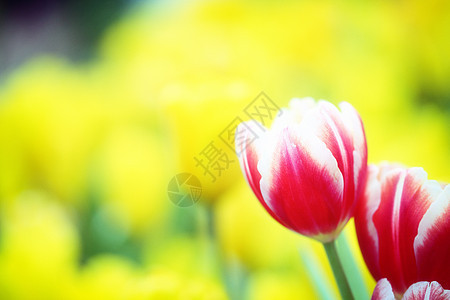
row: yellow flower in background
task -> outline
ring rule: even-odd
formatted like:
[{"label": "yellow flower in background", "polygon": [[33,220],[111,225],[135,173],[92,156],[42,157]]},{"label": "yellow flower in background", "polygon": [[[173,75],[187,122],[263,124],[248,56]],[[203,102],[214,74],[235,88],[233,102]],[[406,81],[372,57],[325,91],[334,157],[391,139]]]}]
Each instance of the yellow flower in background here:
[{"label": "yellow flower in background", "polygon": [[124,125],[112,131],[105,139],[105,142],[98,154],[98,162],[95,166],[96,182],[100,191],[102,205],[108,208],[123,227],[133,231],[139,231],[160,226],[172,206],[166,196],[167,182],[170,175],[170,166],[168,156],[170,152],[155,134],[145,128],[131,125]]},{"label": "yellow flower in background", "polygon": [[281,266],[289,266],[295,264],[299,264],[298,257],[297,246],[305,243],[304,239],[298,235],[285,229],[268,218],[268,214],[258,206],[258,201],[252,193],[243,179],[239,185],[230,190],[221,197],[220,201],[215,208],[217,234],[221,248],[225,255],[229,259],[237,259],[246,266],[249,270]]},{"label": "yellow flower in background", "polygon": [[67,299],[74,289],[77,269],[77,259],[79,251],[79,239],[75,228],[67,212],[45,193],[31,191],[24,193],[11,204],[3,207],[1,215],[2,241],[0,248],[0,298],[5,299]]},{"label": "yellow flower in background", "polygon": [[228,140],[224,141],[221,136],[226,138],[230,133],[228,127],[237,117],[244,115],[242,111],[246,105],[246,101],[251,101],[254,96],[246,85],[238,83],[228,83],[205,82],[207,83],[188,86],[175,86],[168,88],[164,97],[164,102],[166,106],[168,126],[174,140],[174,149],[177,149],[178,165],[180,172],[186,172],[194,174],[200,180],[202,187],[202,200],[208,202],[216,200],[219,195],[236,182],[239,168],[233,146]]},{"label": "yellow flower in background", "polygon": [[292,272],[257,272],[252,276],[249,287],[248,299],[253,300],[263,300],[278,299],[282,300],[299,299],[318,299],[319,295],[315,292],[311,286],[308,278],[302,278],[298,273]]},{"label": "yellow flower in background", "polygon": [[112,69],[116,68],[124,77],[125,83],[133,87],[135,91],[144,91],[148,94],[159,98],[160,93],[168,86],[180,83],[185,84],[218,81],[222,83],[229,83],[245,80],[247,84],[252,84],[252,79],[260,76],[260,68],[267,67],[270,61],[264,61],[267,56],[266,50],[262,46],[258,51],[255,42],[247,30],[250,16],[254,7],[238,1],[218,1],[212,2],[195,1],[190,2],[144,4],[137,6],[122,20],[107,32],[100,47],[101,63],[107,65]]},{"label": "yellow flower in background", "polygon": [[176,272],[170,271],[164,268],[158,268],[150,270],[140,269],[129,262],[116,256],[103,255],[92,259],[82,270],[80,274],[79,284],[79,288],[76,293],[78,299],[127,299],[138,300],[142,299],[167,300],[178,299],[219,300],[226,299],[225,295],[221,287],[213,280],[195,276],[182,276]]},{"label": "yellow flower in background", "polygon": [[181,277],[175,273],[162,270],[157,270],[150,272],[148,276],[143,276],[133,285],[127,298],[133,300],[144,299],[159,300],[224,300],[228,299],[222,288],[213,280],[206,278],[191,276],[193,277]]},{"label": "yellow flower in background", "polygon": [[127,299],[127,295],[131,286],[139,278],[137,268],[130,262],[120,257],[111,255],[100,255],[90,260],[87,265],[83,266],[79,273],[77,290],[74,299]]},{"label": "yellow flower in background", "polygon": [[49,190],[61,200],[74,203],[81,196],[86,185],[86,177],[88,157],[94,143],[98,137],[98,126],[86,99],[87,93],[83,80],[82,74],[62,61],[48,58],[36,61],[27,65],[15,73],[8,81],[1,94],[0,113],[0,158],[2,166],[0,173],[0,193],[3,198],[15,197],[22,189],[33,188],[44,188]]},{"label": "yellow flower in background", "polygon": [[[212,5],[199,2],[166,7],[162,4],[152,7],[143,7],[134,11],[107,34],[101,48],[102,64],[117,72],[132,92],[139,95],[146,94],[161,107],[176,150],[175,157],[178,164],[178,173],[185,172],[196,174],[203,186],[203,199],[210,202],[233,183],[238,172],[232,144],[228,145],[219,140],[219,136],[227,127],[261,91],[260,87],[254,88],[252,77],[258,76],[255,70],[257,63],[255,56],[262,57],[260,52],[252,53],[249,46],[245,55],[234,47],[249,42],[246,35],[236,35],[241,29],[242,12],[229,16],[220,9],[225,7],[228,12],[244,10],[242,4],[221,2]],[[229,157],[224,163],[225,170],[206,170],[194,159],[211,143]],[[166,9],[170,12],[161,20],[155,12]],[[229,28],[223,35],[217,35],[214,28],[218,30]],[[217,18],[211,17],[209,9],[210,5],[214,14],[221,15]],[[253,57],[252,63],[248,62],[249,57]]]},{"label": "yellow flower in background", "polygon": [[211,262],[205,259],[205,251],[202,246],[200,239],[186,236],[174,236],[172,237],[166,237],[166,239],[158,241],[158,244],[153,244],[151,240],[147,241],[148,243],[145,248],[144,262],[147,267],[160,268],[185,276],[193,276],[191,275],[203,276],[210,275],[212,278],[218,274],[214,273],[212,275],[210,266]]},{"label": "yellow flower in background", "polygon": [[162,263],[153,272],[155,267],[151,265],[144,269],[117,255],[100,255],[89,259],[85,265],[79,266],[79,239],[70,217],[54,200],[40,192],[27,192],[13,202],[2,212],[2,244],[0,248],[0,297],[7,299],[102,299],[226,299],[223,289],[216,280],[196,274],[191,270],[187,273],[170,270]]},{"label": "yellow flower in background", "polygon": [[182,285],[181,279],[175,274],[169,272],[159,271],[155,271],[148,275],[140,277],[138,280],[136,280],[129,290],[129,294],[127,295],[127,299],[133,300],[144,299],[160,299],[162,300],[177,299]]},{"label": "yellow flower in background", "polygon": [[103,69],[75,68],[60,60],[47,58],[34,61],[25,66],[14,74],[3,91],[0,106],[0,160],[3,167],[0,171],[0,194],[2,199],[11,199],[24,188],[44,188],[65,202],[85,207],[89,193],[104,190],[101,195],[116,213],[116,218],[131,230],[141,230],[156,224],[163,219],[168,203],[165,197],[167,182],[173,167],[170,150],[155,107],[141,99],[127,95],[115,82],[111,83]]},{"label": "yellow flower in background", "polygon": [[450,68],[449,70],[450,59],[447,54],[450,50],[450,7],[448,2],[444,0],[438,0],[431,3],[416,0],[412,1],[402,1],[398,8],[408,25],[415,30],[411,33],[410,40],[410,46],[414,48],[415,60],[412,62],[416,72],[414,74],[414,89],[421,94],[423,102],[435,102],[447,109],[447,117],[450,100],[450,88],[448,84],[448,79],[450,76]]},{"label": "yellow flower in background", "polygon": [[122,83],[123,77],[117,77],[116,73],[110,71],[105,65],[95,64],[89,70],[86,83],[91,93],[91,107],[95,111],[99,125],[102,129],[102,135],[95,150],[91,155],[90,174],[93,187],[100,198],[100,204],[106,207],[116,221],[127,231],[142,233],[149,229],[160,229],[163,225],[169,211],[172,207],[167,198],[167,183],[175,171],[175,163],[173,157],[175,152],[170,143],[170,138],[167,134],[167,128],[163,121],[164,116],[153,98],[149,95],[135,93],[131,87]]},{"label": "yellow flower in background", "polygon": [[[406,165],[413,166],[419,166],[426,168],[431,177],[439,181],[449,182],[450,178],[448,170],[450,166],[450,141],[448,133],[449,128],[448,117],[445,113],[432,107],[428,107],[420,110],[416,108],[407,109],[401,114],[399,114],[397,120],[393,118],[387,119],[383,125],[378,127],[367,125],[368,144],[371,151],[370,160],[374,162],[386,161],[399,162]],[[368,115],[366,124],[374,121],[374,116]]]}]

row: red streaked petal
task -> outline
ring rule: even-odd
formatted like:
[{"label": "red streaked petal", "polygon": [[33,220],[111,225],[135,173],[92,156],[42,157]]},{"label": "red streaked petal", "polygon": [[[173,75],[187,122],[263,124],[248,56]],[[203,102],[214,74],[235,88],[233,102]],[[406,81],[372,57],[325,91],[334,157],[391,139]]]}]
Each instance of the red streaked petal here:
[{"label": "red streaked petal", "polygon": [[367,156],[367,147],[365,133],[362,121],[358,113],[352,105],[346,102],[339,103],[339,105],[342,114],[342,118],[346,127],[348,131],[352,133],[354,149],[362,154],[362,156]]},{"label": "red streaked petal", "polygon": [[412,284],[407,290],[404,295],[402,299],[405,300],[450,300],[450,291],[443,289],[439,283],[435,281],[431,282],[422,281]]},{"label": "red streaked petal", "polygon": [[382,175],[381,200],[378,210],[374,213],[373,218],[374,224],[377,230],[379,243],[379,257],[380,273],[383,277],[387,277],[393,287],[395,292],[401,294],[413,283],[417,280],[417,273],[413,245],[419,223],[432,201],[432,194],[425,183],[427,175],[421,168],[399,169],[388,170],[386,174]]},{"label": "red streaked petal", "polygon": [[[419,225],[417,237],[414,242],[414,249],[417,261],[418,275],[420,280],[437,280],[445,289],[450,289],[450,185],[447,185],[444,190],[441,190],[436,198],[424,215]],[[439,184],[434,181],[434,187],[436,191],[440,190]]]},{"label": "red streaked petal", "polygon": [[[341,113],[335,106],[328,102],[319,100],[317,108],[313,112],[306,116],[304,122],[317,137],[323,141],[336,159],[344,180],[344,198],[343,205],[346,209],[342,210],[341,220],[348,220],[353,214],[358,194],[362,192],[362,189],[365,182],[367,159],[367,153],[363,146],[365,146],[365,138],[360,136],[363,132],[361,126],[362,125],[356,112],[352,109],[350,105],[343,105],[345,112]],[[355,145],[355,141],[362,143],[361,149]]]},{"label": "red streaked petal", "polygon": [[353,156],[354,182],[355,182],[355,198],[359,200],[359,198],[363,192],[366,181],[367,150],[367,145],[364,128],[362,121],[358,113],[354,107],[350,104],[346,102],[343,102],[339,104],[342,114],[342,118],[347,129],[351,134],[353,138],[353,149],[354,147]]},{"label": "red streaked petal", "polygon": [[281,129],[291,125],[297,125],[301,123],[307,114],[308,116],[311,112],[315,110],[317,106],[317,102],[312,98],[308,97],[303,99],[296,98],[292,99],[289,103],[289,109],[282,108],[279,115],[275,118],[272,124],[270,131],[278,131]]},{"label": "red streaked petal", "polygon": [[379,280],[376,285],[371,298],[373,300],[395,300],[395,299],[391,284],[389,282],[386,278],[382,278],[384,279]]},{"label": "red streaked petal", "polygon": [[380,170],[378,166],[374,165],[370,165],[368,168],[368,179],[364,194],[362,201],[359,201],[355,215],[355,226],[360,247],[367,266],[371,273],[375,279],[380,279],[381,275],[379,265],[379,250],[378,233],[373,220],[373,216],[380,204],[381,200],[381,183],[378,177]]},{"label": "red streaked petal", "polygon": [[317,107],[307,114],[302,122],[304,127],[308,127],[310,131],[325,143],[325,144],[337,161],[338,166],[345,179],[344,172],[346,172],[348,168],[348,158],[352,155],[353,149],[352,139],[345,127],[341,118],[341,114],[335,106],[328,102],[324,101],[319,101]]},{"label": "red streaked petal", "polygon": [[259,158],[259,152],[263,149],[259,149],[258,145],[260,142],[260,137],[256,135],[260,134],[260,128],[256,121],[248,121],[238,125],[235,136],[235,146],[241,169],[247,182],[260,202],[272,217],[282,224],[284,224],[272,211],[265,202],[261,194],[260,185],[261,175],[257,169],[257,165]]},{"label": "red streaked petal", "polygon": [[281,129],[277,132],[272,132],[272,136],[265,141],[267,149],[262,155],[258,167],[262,176],[261,183],[261,191],[264,199],[273,212],[293,230],[302,234],[319,239],[332,240],[340,224],[343,192],[343,179],[335,158],[323,142],[309,131],[308,127],[292,125]]}]

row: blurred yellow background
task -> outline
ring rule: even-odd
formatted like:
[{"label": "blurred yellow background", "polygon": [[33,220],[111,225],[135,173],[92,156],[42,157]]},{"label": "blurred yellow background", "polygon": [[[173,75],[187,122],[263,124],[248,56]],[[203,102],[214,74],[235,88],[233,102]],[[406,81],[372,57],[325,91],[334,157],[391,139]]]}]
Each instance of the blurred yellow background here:
[{"label": "blurred yellow background", "polygon": [[[246,119],[244,109],[263,91],[281,108],[292,98],[310,96],[335,102],[348,101],[359,111],[365,124],[370,162],[387,160],[424,168],[432,179],[450,182],[450,3],[446,1],[223,1],[173,1],[132,2],[122,9],[120,17],[106,27],[88,58],[74,60],[61,54],[41,53],[31,56],[2,73],[0,85],[0,299],[299,299],[337,297],[337,289],[332,280],[323,249],[315,242],[288,231],[269,217],[246,185],[234,152],[218,137],[236,117]],[[171,202],[167,193],[168,183],[175,175],[184,172],[196,175],[203,187],[199,203],[189,207],[178,207]],[[212,179],[195,161],[211,142],[229,159],[227,166]],[[359,253],[353,229],[350,223],[346,231],[361,268],[365,268]],[[8,58],[5,44],[0,46],[0,61],[7,62]],[[373,289],[374,283],[365,269],[368,290]],[[321,282],[315,281],[312,272],[323,274]],[[305,256],[315,263],[312,267],[304,261]]]}]

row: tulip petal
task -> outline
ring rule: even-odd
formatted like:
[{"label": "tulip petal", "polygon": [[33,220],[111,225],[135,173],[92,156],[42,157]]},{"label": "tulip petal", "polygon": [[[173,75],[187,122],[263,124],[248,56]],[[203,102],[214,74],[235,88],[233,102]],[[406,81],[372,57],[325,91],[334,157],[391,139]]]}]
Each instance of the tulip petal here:
[{"label": "tulip petal", "polygon": [[256,135],[261,129],[256,121],[248,121],[238,125],[235,136],[235,146],[241,169],[247,182],[260,202],[270,215],[279,222],[284,225],[284,222],[278,218],[266,204],[261,195],[260,186],[261,175],[257,169],[257,165],[259,158],[259,152],[262,150],[258,147],[261,138]]},{"label": "tulip petal", "polygon": [[393,287],[395,292],[400,294],[407,290],[409,285],[417,281],[417,272],[413,245],[419,223],[426,211],[433,201],[434,191],[429,185],[426,180],[427,174],[423,169],[418,168],[403,169],[399,168],[388,171],[383,177],[381,191],[381,201],[378,209],[373,216],[373,221],[378,233],[379,247],[379,257],[380,273],[389,280]]},{"label": "tulip petal", "polygon": [[359,203],[355,216],[355,226],[360,247],[367,266],[371,273],[375,279],[380,279],[381,275],[379,265],[379,248],[378,233],[373,220],[373,216],[379,207],[381,200],[381,183],[378,177],[380,171],[378,166],[374,165],[370,165],[368,168],[368,181],[365,189],[364,200]]},{"label": "tulip petal", "polygon": [[409,287],[405,293],[402,299],[405,300],[450,300],[450,291],[443,289],[439,283],[435,281],[431,282],[422,281],[414,284]]},{"label": "tulip petal", "polygon": [[343,178],[336,161],[331,152],[319,138],[310,132],[310,128],[303,126],[304,122],[299,125],[292,125],[272,131],[261,146],[267,149],[262,154],[258,165],[258,169],[261,175],[261,191],[263,198],[267,204],[280,219],[284,220],[288,228],[305,235],[313,237],[322,241],[334,240],[336,232],[340,230],[340,215],[343,192]]},{"label": "tulip petal", "polygon": [[339,104],[342,114],[342,118],[346,127],[348,131],[352,133],[354,149],[363,154],[367,157],[367,150],[366,139],[363,124],[361,119],[359,115],[355,109],[352,105],[346,102],[343,102]]},{"label": "tulip petal", "polygon": [[296,98],[292,99],[289,103],[289,106],[290,110],[288,110],[288,111],[293,122],[294,123],[300,124],[304,118],[306,114],[310,113],[318,104],[317,103],[314,99],[310,97],[300,99]]},{"label": "tulip petal", "polygon": [[[414,250],[416,255],[418,272],[421,280],[437,280],[445,288],[450,289],[450,272],[449,268],[450,264],[450,185],[447,185],[439,194],[424,215],[419,225],[417,237],[414,242]],[[437,192],[440,187],[436,181],[434,187]]]},{"label": "tulip petal", "polygon": [[342,102],[339,106],[341,110],[343,118],[344,123],[348,131],[352,133],[353,141],[353,149],[354,147],[353,156],[354,182],[355,182],[355,198],[358,199],[361,195],[363,193],[364,185],[366,181],[366,170],[364,169],[367,164],[367,145],[366,140],[365,133],[362,121],[359,115],[353,106],[346,102]]},{"label": "tulip petal", "polygon": [[371,298],[373,300],[395,300],[395,299],[391,284],[389,282],[386,278],[382,278],[384,279],[379,280],[376,285]]},{"label": "tulip petal", "polygon": [[[316,111],[306,116],[304,121],[310,129],[319,139],[323,141],[336,159],[344,180],[344,194],[340,219],[345,222],[352,216],[355,207],[358,194],[361,193],[364,183],[367,160],[367,152],[365,148],[365,138],[362,142],[360,135],[363,133],[359,117],[350,104],[347,105],[343,104],[345,111],[341,113],[335,106],[328,102],[324,101],[319,101]],[[364,146],[357,146],[361,148],[355,148],[355,138],[358,143],[363,143]],[[357,135],[354,138],[353,134]]]}]

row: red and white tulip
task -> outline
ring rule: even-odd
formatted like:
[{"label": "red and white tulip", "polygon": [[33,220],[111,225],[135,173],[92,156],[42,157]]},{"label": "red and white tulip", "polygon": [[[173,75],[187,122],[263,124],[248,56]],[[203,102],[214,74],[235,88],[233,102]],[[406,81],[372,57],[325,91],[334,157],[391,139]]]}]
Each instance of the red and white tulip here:
[{"label": "red and white tulip", "polygon": [[435,181],[427,179],[427,173],[421,168],[407,168],[386,164],[378,166],[373,165],[369,166],[368,179],[363,199],[358,206],[355,216],[355,225],[361,250],[366,263],[370,271],[376,280],[386,278],[392,286],[395,294],[400,295],[406,292],[409,286],[420,281],[438,281],[445,289],[450,289],[450,185],[444,187]]},{"label": "red and white tulip", "polygon": [[[410,285],[401,299],[404,300],[450,300],[450,290],[444,290],[438,282],[435,281],[431,282],[421,281]],[[384,279],[379,280],[375,288],[371,300],[395,300],[394,292],[391,285],[387,279],[383,278]]]},{"label": "red and white tulip", "polygon": [[252,138],[259,125],[252,121],[240,124],[236,133],[236,150],[239,155],[241,168],[248,183],[261,203],[273,218],[286,227],[301,234],[314,238],[322,242],[334,241],[353,214],[357,199],[363,191],[366,178],[367,162],[367,146],[362,122],[356,110],[349,104],[344,102],[339,105],[340,110],[327,101],[315,101],[310,98],[306,99],[295,99],[291,101],[289,110],[285,110],[274,122],[271,129],[267,130],[254,141]]}]

